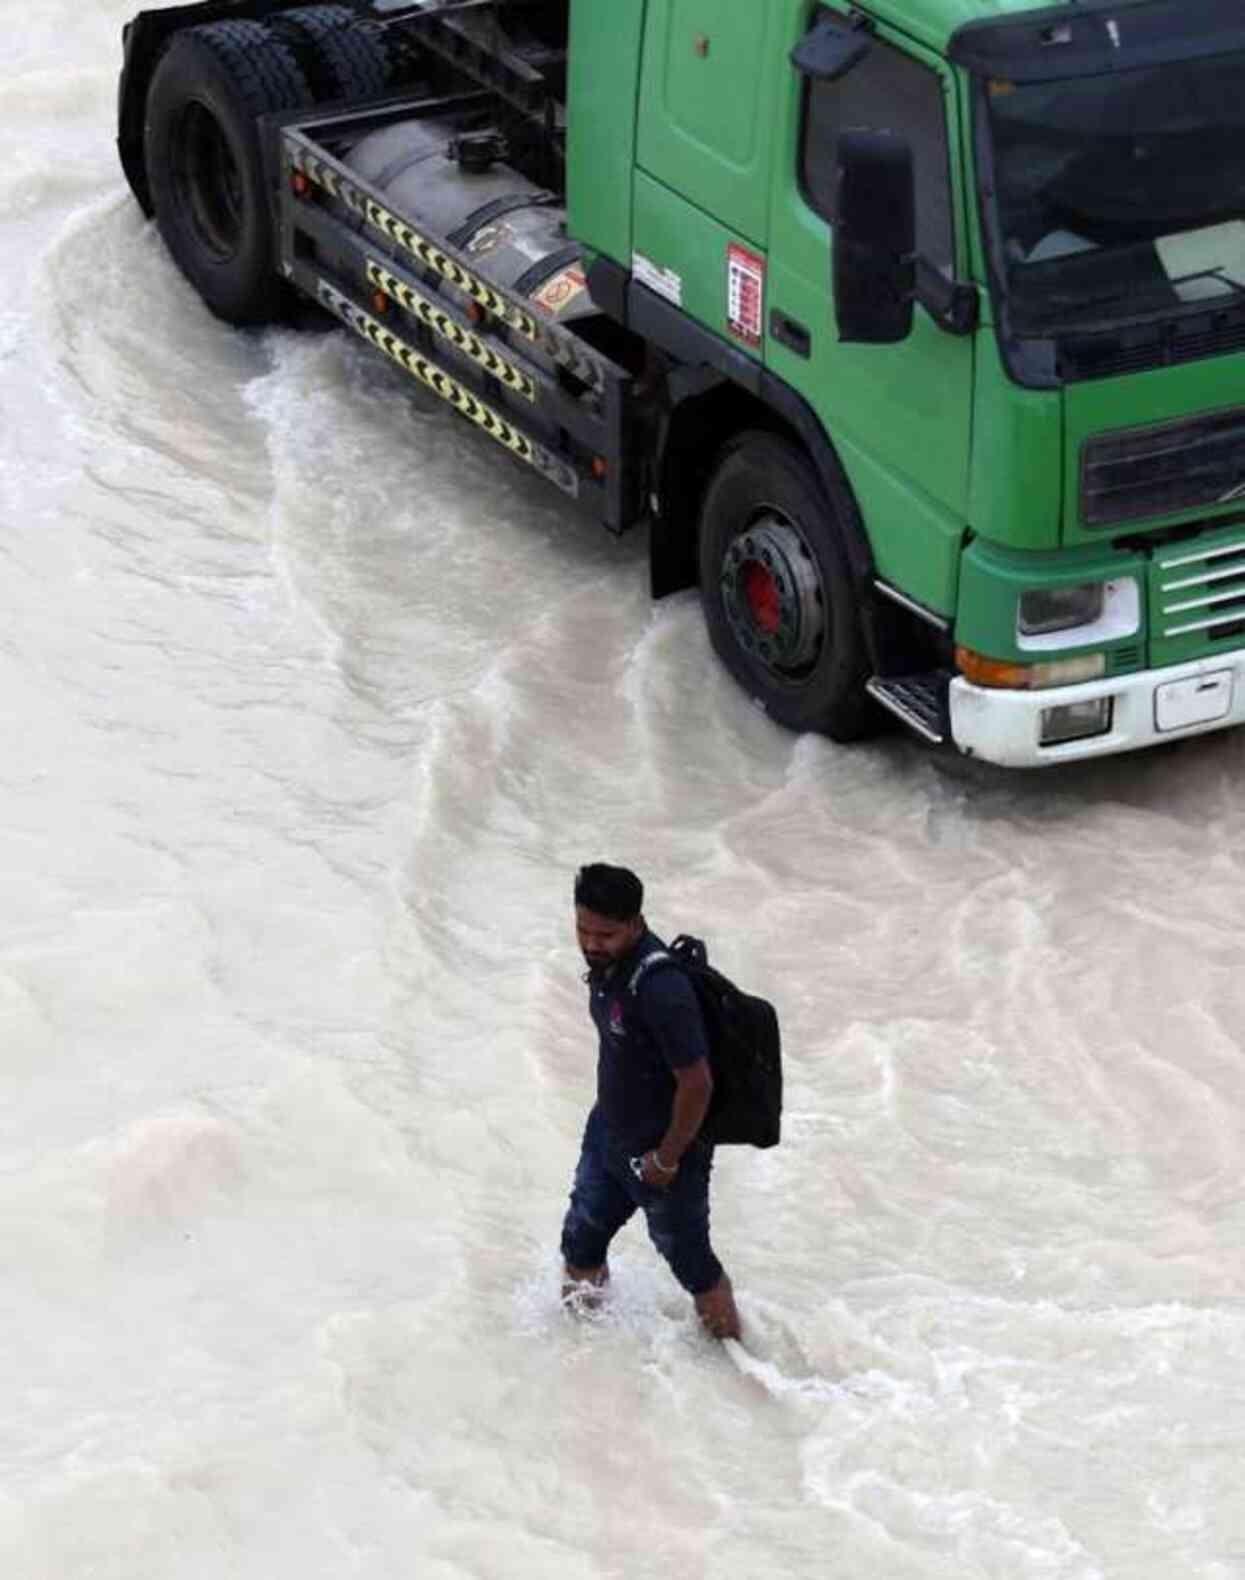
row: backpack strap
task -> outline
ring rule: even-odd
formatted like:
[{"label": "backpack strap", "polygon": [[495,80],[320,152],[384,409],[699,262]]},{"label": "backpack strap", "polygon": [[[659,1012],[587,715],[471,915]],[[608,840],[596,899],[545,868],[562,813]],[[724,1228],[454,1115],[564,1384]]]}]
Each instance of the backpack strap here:
[{"label": "backpack strap", "polygon": [[668,950],[655,950],[645,955],[638,963],[628,981],[628,990],[632,997],[636,996],[639,984],[644,975],[654,966],[667,962],[677,964],[674,956]]},{"label": "backpack strap", "polygon": [[680,934],[669,944],[670,952],[678,961],[705,967],[708,963],[707,947],[701,939],[687,934]]}]

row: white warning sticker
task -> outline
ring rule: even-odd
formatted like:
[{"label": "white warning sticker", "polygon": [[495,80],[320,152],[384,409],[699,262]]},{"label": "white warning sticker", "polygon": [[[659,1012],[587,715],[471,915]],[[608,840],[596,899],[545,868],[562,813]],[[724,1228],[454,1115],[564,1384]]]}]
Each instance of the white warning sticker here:
[{"label": "white warning sticker", "polygon": [[681,276],[674,271],[659,265],[638,251],[633,253],[632,268],[633,278],[675,305],[681,307],[683,299],[683,284]]},{"label": "white warning sticker", "polygon": [[727,322],[732,334],[750,346],[761,345],[764,318],[765,258],[736,243],[731,243],[728,248],[727,267]]}]

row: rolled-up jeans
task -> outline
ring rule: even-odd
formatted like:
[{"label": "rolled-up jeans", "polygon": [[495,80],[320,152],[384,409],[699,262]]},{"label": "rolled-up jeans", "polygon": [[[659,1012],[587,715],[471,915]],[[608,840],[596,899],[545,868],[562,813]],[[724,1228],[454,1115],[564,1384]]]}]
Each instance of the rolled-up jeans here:
[{"label": "rolled-up jeans", "polygon": [[604,1264],[612,1238],[638,1209],[644,1213],[650,1238],[684,1289],[695,1296],[716,1286],[724,1270],[713,1252],[709,1237],[709,1186],[714,1153],[711,1145],[695,1141],[684,1154],[672,1183],[666,1187],[648,1186],[632,1172],[629,1159],[642,1149],[625,1147],[612,1138],[596,1106],[588,1116],[561,1239],[561,1252],[568,1267],[594,1269]]}]

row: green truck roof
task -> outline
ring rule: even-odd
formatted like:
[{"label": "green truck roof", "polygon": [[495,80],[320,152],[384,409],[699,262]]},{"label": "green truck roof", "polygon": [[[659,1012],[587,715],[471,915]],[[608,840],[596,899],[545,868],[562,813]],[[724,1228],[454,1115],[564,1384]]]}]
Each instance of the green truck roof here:
[{"label": "green truck roof", "polygon": [[963,25],[1030,11],[1049,9],[1058,4],[1070,4],[1070,0],[992,0],[864,0],[861,8],[876,16],[878,20],[908,34],[927,46],[944,54],[950,37]]}]

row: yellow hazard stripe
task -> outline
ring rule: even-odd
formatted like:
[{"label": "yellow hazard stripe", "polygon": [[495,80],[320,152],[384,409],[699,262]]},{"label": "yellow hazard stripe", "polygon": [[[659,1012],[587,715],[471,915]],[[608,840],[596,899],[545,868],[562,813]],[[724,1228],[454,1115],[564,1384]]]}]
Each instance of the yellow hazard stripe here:
[{"label": "yellow hazard stripe", "polygon": [[399,279],[377,262],[369,260],[365,269],[370,283],[409,312],[512,391],[535,403],[537,397],[537,385],[532,377],[497,353],[486,341],[463,326],[450,314]]},{"label": "yellow hazard stripe", "polygon": [[543,320],[450,257],[442,248],[383,206],[291,135],[286,140],[286,153],[292,167],[301,171],[307,178],[347,206],[367,224],[398,245],[419,264],[435,271],[492,315],[546,353],[599,397],[605,388],[606,378],[603,364],[569,334]]},{"label": "yellow hazard stripe", "polygon": [[569,465],[514,426],[504,417],[353,302],[343,296],[325,281],[319,280],[318,295],[322,303],[358,334],[367,339],[388,357],[514,454],[541,472],[566,492],[575,495],[580,491],[578,477]]},{"label": "yellow hazard stripe", "polygon": [[308,177],[348,206],[369,224],[387,236],[421,264],[432,269],[492,314],[535,344],[540,344],[544,341],[543,327],[537,319],[501,295],[485,281],[464,268],[435,244],[311,154],[300,150],[295,163]]}]

